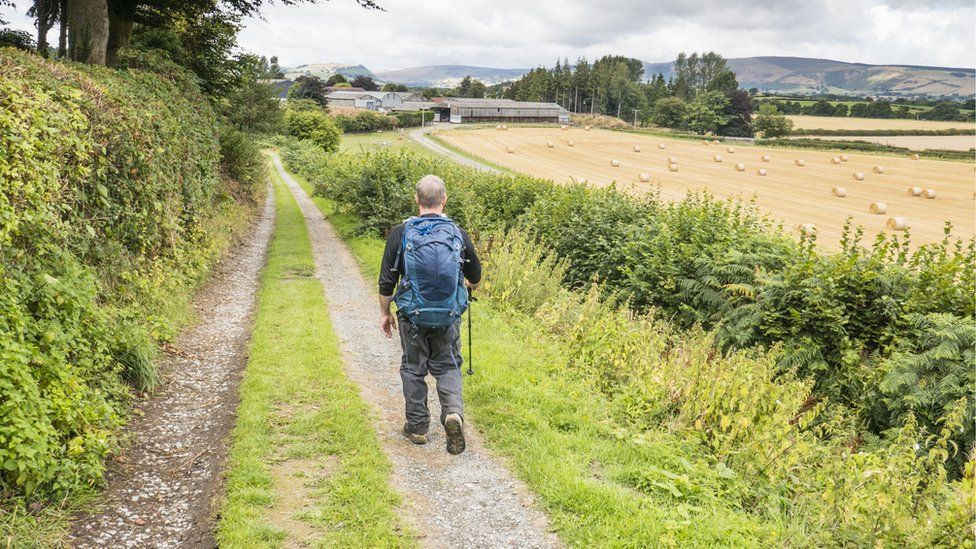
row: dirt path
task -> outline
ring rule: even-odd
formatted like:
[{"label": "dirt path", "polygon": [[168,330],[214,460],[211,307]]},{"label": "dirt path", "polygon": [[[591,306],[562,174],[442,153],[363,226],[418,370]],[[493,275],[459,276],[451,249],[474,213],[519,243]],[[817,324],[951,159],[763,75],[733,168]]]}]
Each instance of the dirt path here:
[{"label": "dirt path", "polygon": [[299,204],[307,223],[319,278],[322,282],[334,328],[342,343],[347,373],[362,389],[362,397],[375,409],[380,442],[393,463],[393,483],[406,501],[406,518],[422,537],[421,544],[430,547],[558,547],[558,540],[550,533],[546,516],[533,507],[532,499],[527,490],[497,461],[488,454],[474,428],[467,427],[468,449],[458,457],[446,454],[443,430],[436,420],[440,413],[435,391],[431,390],[431,415],[434,419],[427,446],[416,446],[406,442],[401,433],[403,422],[403,400],[398,370],[401,351],[397,339],[387,340],[380,335],[375,286],[362,278],[357,262],[305,192],[284,170],[276,156],[275,165]]},{"label": "dirt path", "polygon": [[[484,171],[495,173],[501,173],[499,170],[453,151],[430,139],[428,134],[435,126],[419,128],[410,132],[410,139],[431,150],[438,154],[445,156],[458,163]],[[438,127],[450,129],[450,124],[440,124]]]},{"label": "dirt path", "polygon": [[194,305],[199,322],[184,332],[165,354],[161,365],[164,382],[151,398],[136,405],[132,420],[126,429],[132,443],[110,464],[103,507],[93,514],[76,517],[67,541],[72,547],[213,548],[213,520],[221,492],[221,476],[227,453],[228,435],[234,424],[240,374],[247,361],[247,350],[258,280],[274,225],[274,201],[270,194],[250,239],[237,247],[219,266],[216,276],[195,298]]}]

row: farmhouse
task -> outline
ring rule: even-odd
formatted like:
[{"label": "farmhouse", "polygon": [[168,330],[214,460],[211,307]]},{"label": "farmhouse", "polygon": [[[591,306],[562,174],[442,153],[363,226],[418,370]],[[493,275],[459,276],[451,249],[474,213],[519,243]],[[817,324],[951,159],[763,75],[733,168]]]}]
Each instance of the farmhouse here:
[{"label": "farmhouse", "polygon": [[438,121],[455,123],[478,122],[536,122],[569,123],[569,111],[554,103],[528,102],[515,101],[508,99],[484,99],[452,98],[438,102],[431,107]]}]

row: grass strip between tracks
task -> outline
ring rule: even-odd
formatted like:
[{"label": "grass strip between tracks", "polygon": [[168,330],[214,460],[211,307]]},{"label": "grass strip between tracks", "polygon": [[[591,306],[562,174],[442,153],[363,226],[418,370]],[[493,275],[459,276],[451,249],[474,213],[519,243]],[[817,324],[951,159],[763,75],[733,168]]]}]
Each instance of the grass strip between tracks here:
[{"label": "grass strip between tracks", "polygon": [[368,409],[359,396],[358,388],[345,377],[339,342],[330,322],[320,281],[315,276],[312,251],[304,219],[293,197],[275,173],[277,225],[262,277],[249,360],[241,386],[241,398],[227,475],[227,492],[222,506],[218,537],[220,547],[291,546],[395,547],[415,545],[412,536],[398,516],[399,497],[390,486],[391,463],[381,449]]}]

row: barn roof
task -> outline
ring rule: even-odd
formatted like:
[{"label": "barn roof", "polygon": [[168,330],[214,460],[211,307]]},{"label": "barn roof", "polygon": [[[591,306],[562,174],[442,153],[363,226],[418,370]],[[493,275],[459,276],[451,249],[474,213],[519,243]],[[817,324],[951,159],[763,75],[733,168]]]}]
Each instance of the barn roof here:
[{"label": "barn roof", "polygon": [[365,96],[369,96],[378,99],[382,99],[391,94],[395,94],[393,92],[369,91],[335,91],[328,94],[326,97],[330,99],[356,99]]},{"label": "barn roof", "polygon": [[401,105],[390,108],[394,111],[414,111],[418,110],[429,109],[436,104],[432,102],[426,102],[404,101]]},{"label": "barn roof", "polygon": [[452,98],[445,101],[438,103],[436,107],[454,107],[477,108],[491,108],[518,109],[562,109],[562,107],[554,103],[516,101],[509,99],[482,99],[460,98]]}]

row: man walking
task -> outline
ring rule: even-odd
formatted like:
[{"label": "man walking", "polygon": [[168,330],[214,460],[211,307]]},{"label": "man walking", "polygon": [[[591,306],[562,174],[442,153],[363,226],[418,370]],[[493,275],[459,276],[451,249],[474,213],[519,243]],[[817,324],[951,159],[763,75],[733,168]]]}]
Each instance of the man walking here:
[{"label": "man walking", "polygon": [[[437,176],[427,174],[417,182],[415,198],[420,213],[394,228],[388,236],[379,277],[379,299],[382,331],[388,339],[398,327],[402,350],[401,375],[405,400],[406,420],[403,433],[414,444],[426,444],[430,421],[427,399],[426,373],[434,375],[441,407],[440,420],[445,429],[448,453],[458,454],[464,451],[462,384],[460,342],[460,319],[469,302],[466,287],[474,287],[481,280],[481,264],[468,234],[443,213],[447,200],[445,182]],[[391,314],[391,301],[398,303],[396,320]]]}]

